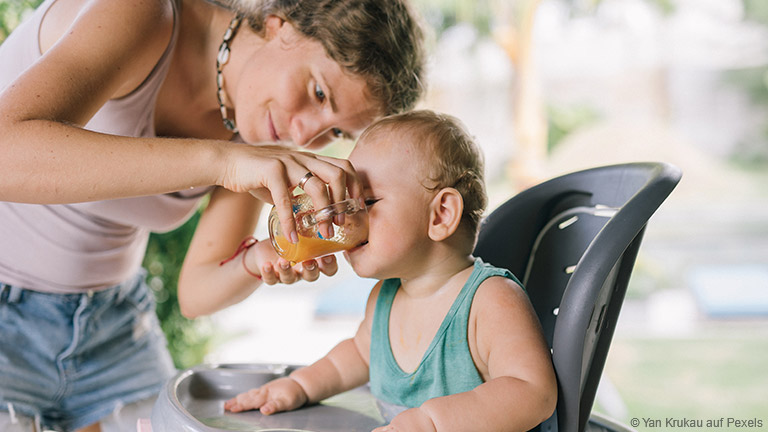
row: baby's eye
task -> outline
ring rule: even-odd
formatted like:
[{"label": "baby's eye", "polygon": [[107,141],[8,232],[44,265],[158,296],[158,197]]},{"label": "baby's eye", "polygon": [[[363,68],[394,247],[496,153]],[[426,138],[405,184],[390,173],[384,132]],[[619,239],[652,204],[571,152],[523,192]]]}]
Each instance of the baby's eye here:
[{"label": "baby's eye", "polygon": [[369,198],[365,200],[364,203],[366,207],[370,207],[374,205],[377,202],[381,200],[378,198]]},{"label": "baby's eye", "polygon": [[333,127],[331,131],[335,138],[342,138],[344,135],[343,131],[341,129]]},{"label": "baby's eye", "polygon": [[319,101],[323,102],[326,98],[326,96],[319,84],[316,84],[315,87],[315,94]]}]

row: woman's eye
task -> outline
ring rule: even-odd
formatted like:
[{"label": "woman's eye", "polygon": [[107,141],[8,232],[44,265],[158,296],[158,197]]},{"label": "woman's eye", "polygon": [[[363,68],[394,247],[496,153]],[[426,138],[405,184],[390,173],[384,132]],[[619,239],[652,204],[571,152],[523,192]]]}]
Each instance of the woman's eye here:
[{"label": "woman's eye", "polygon": [[343,131],[341,129],[333,127],[331,131],[335,138],[342,138],[344,135]]},{"label": "woman's eye", "polygon": [[326,96],[319,84],[316,84],[315,87],[315,94],[319,101],[320,100],[322,102],[325,100]]},{"label": "woman's eye", "polygon": [[364,201],[365,206],[368,207],[374,206],[373,205],[377,202],[381,200],[378,198],[369,198]]}]

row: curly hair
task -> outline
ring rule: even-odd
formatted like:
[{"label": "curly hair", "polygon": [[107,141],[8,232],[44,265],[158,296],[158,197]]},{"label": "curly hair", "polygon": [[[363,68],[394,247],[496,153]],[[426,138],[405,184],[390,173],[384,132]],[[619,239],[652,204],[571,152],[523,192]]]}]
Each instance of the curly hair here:
[{"label": "curly hair", "polygon": [[266,18],[271,15],[277,16],[292,24],[300,33],[321,43],[329,57],[351,72],[361,76],[365,79],[374,98],[382,103],[385,116],[412,109],[425,91],[423,80],[425,65],[424,33],[418,18],[406,0],[208,0],[241,14],[258,34],[264,34]]},{"label": "curly hair", "polygon": [[422,157],[414,161],[425,169],[427,176],[422,185],[429,190],[436,191],[448,187],[454,188],[461,194],[463,202],[462,223],[472,235],[476,235],[481,219],[486,209],[488,200],[484,181],[484,157],[482,151],[461,121],[453,116],[428,110],[416,110],[385,117],[376,121],[365,130],[358,140],[361,141],[370,136],[381,132],[394,130],[408,139],[402,140],[419,151]]}]

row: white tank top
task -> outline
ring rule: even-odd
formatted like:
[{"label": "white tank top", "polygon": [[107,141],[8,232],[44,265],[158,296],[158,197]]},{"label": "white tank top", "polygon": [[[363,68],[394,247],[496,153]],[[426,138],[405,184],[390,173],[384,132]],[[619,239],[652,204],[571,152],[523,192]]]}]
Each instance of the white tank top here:
[{"label": "white tank top", "polygon": [[[192,215],[202,197],[213,188],[207,187],[161,195],[62,205],[43,205],[0,202],[0,282],[39,291],[57,293],[75,293],[91,289],[103,289],[122,282],[137,272],[143,260],[149,233],[167,231],[178,227]],[[89,130],[118,135],[140,137],[154,137],[154,107],[158,92],[169,67],[171,55],[178,36],[179,5],[172,1],[174,9],[175,23],[171,42],[155,68],[140,87],[125,97],[107,102],[84,128]],[[42,19],[54,0],[47,0],[0,45],[0,89],[5,88],[25,69],[40,57],[39,32]]]}]

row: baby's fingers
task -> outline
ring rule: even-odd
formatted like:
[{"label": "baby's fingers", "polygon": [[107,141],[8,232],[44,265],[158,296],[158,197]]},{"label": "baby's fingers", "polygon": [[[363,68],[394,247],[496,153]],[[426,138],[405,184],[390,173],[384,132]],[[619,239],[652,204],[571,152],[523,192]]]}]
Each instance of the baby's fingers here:
[{"label": "baby's fingers", "polygon": [[235,397],[225,402],[224,406],[225,410],[228,410],[232,412],[238,412],[260,408],[266,403],[266,393],[259,388],[250,390],[247,392],[239,394]]},{"label": "baby's fingers", "polygon": [[299,394],[292,394],[288,391],[287,393],[274,395],[269,398],[261,405],[259,409],[262,414],[267,415],[273,414],[278,412],[289,411],[298,408],[303,405],[304,401]]},{"label": "baby's fingers", "polygon": [[274,401],[269,401],[259,408],[260,412],[265,415],[269,415],[279,411],[284,411],[284,409],[279,409],[279,405]]}]

